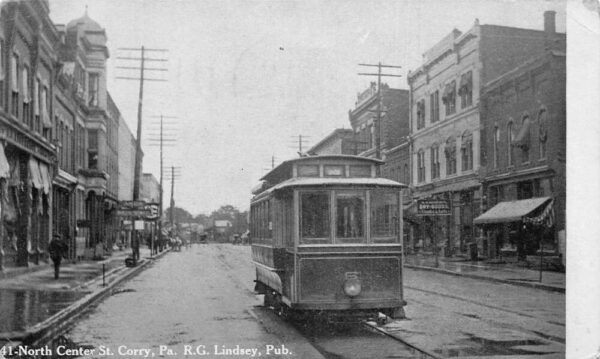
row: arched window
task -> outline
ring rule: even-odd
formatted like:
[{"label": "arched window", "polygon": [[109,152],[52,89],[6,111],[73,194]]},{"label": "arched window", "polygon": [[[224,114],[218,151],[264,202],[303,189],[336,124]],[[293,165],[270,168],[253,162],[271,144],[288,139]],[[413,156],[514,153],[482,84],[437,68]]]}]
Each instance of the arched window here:
[{"label": "arched window", "polygon": [[539,130],[539,159],[546,159],[547,146],[546,148],[548,134],[547,123],[547,112],[545,108],[542,108],[539,112],[538,116]]},{"label": "arched window", "polygon": [[510,120],[507,126],[507,145],[508,164],[509,166],[513,165],[513,142],[514,138],[513,129],[513,122],[511,121]]},{"label": "arched window", "polygon": [[444,149],[446,161],[446,174],[451,175],[456,174],[456,140],[454,137],[450,137],[446,142],[445,149]]},{"label": "arched window", "polygon": [[473,135],[469,132],[465,132],[461,139],[461,159],[462,165],[461,167],[462,171],[473,170]]}]

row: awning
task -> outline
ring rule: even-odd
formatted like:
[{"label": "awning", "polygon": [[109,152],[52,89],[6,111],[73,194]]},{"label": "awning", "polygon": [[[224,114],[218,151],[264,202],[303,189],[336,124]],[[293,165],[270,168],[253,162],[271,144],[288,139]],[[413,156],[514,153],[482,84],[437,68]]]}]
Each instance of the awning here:
[{"label": "awning", "polygon": [[502,202],[499,203],[474,220],[474,224],[489,224],[498,223],[517,222],[522,220],[543,205],[551,201],[551,197],[540,197],[530,199]]},{"label": "awning", "polygon": [[539,226],[545,226],[551,229],[554,224],[554,216],[555,218],[554,209],[554,205],[553,207],[554,202],[552,199],[545,207],[541,214],[537,215],[539,216],[525,218],[523,219],[524,223],[531,224]]},{"label": "awning", "polygon": [[10,176],[10,167],[4,151],[4,147],[0,142],[0,178],[9,178]]},{"label": "awning", "polygon": [[39,169],[42,182],[43,188],[45,194],[49,194],[51,185],[51,180],[49,176],[48,166],[45,164],[40,162],[39,165]]},{"label": "awning", "polygon": [[28,168],[29,180],[30,180],[33,187],[39,190],[43,188],[43,183],[39,169],[38,161],[34,158],[30,158],[28,164]]},{"label": "awning", "polygon": [[530,145],[529,144],[531,121],[529,117],[526,117],[524,120],[522,125],[516,137],[513,142],[514,145],[520,147],[527,147]]}]

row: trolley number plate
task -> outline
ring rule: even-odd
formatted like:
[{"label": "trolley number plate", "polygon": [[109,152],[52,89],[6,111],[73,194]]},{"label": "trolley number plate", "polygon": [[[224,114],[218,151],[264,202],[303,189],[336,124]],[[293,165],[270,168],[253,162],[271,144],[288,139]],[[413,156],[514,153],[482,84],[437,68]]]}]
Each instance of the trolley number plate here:
[{"label": "trolley number plate", "polygon": [[359,279],[360,277],[360,272],[346,272],[345,275],[345,277],[347,280],[352,279]]}]

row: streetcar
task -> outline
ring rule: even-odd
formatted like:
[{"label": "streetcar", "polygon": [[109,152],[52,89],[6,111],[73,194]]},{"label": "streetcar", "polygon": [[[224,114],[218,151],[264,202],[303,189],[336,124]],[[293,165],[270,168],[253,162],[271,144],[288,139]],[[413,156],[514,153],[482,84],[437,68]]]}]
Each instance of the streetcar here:
[{"label": "streetcar", "polygon": [[284,162],[265,175],[253,190],[250,213],[250,233],[252,240],[252,259],[256,269],[255,292],[264,295],[265,306],[273,307],[277,313],[285,316],[300,314],[326,316],[329,321],[359,320],[379,317],[404,318],[404,309],[402,271],[403,265],[402,230],[403,232],[401,190],[405,185],[376,175],[383,162],[377,159],[347,155],[322,155],[301,157]]}]

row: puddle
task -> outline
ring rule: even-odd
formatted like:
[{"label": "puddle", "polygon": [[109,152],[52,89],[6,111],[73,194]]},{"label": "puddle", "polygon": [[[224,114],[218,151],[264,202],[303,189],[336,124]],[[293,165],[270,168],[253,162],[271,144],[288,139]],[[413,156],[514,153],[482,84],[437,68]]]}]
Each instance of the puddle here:
[{"label": "puddle", "polygon": [[[457,341],[456,347],[435,350],[435,352],[445,357],[473,356],[524,355],[536,355],[549,354],[544,350],[536,351],[534,346],[543,346],[547,344],[545,341],[531,339],[515,340],[499,341],[478,337],[473,335],[467,334],[470,338]],[[523,348],[527,346],[531,348]]]},{"label": "puddle", "polygon": [[6,289],[0,290],[0,332],[22,331],[38,323],[42,322],[87,294],[86,292],[61,291],[20,290]]}]

